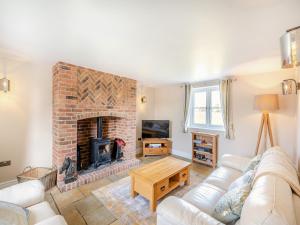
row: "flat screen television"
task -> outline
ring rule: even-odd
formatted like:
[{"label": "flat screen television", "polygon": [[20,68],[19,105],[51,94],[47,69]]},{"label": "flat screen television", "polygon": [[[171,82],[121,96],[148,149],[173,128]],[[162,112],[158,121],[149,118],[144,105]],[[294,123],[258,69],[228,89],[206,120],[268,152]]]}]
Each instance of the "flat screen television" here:
[{"label": "flat screen television", "polygon": [[169,127],[170,125],[169,120],[142,120],[142,138],[169,138]]}]

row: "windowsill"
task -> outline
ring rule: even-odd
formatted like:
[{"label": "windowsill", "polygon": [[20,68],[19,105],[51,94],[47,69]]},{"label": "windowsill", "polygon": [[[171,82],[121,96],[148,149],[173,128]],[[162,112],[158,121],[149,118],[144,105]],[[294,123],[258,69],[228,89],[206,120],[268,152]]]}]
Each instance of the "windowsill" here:
[{"label": "windowsill", "polygon": [[220,133],[222,134],[226,131],[222,128],[208,128],[202,127],[204,128],[200,127],[194,127],[190,126],[192,127],[188,127],[188,131],[193,131],[191,132],[195,131],[198,132],[196,131],[205,132],[209,132]]}]

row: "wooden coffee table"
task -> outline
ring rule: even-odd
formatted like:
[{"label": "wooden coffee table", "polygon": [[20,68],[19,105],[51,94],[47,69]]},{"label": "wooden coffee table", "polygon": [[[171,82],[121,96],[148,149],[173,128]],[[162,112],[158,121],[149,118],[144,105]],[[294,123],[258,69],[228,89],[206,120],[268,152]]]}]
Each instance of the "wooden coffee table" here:
[{"label": "wooden coffee table", "polygon": [[153,213],[156,209],[157,201],[158,200],[182,184],[190,185],[190,169],[191,163],[172,157],[167,157],[162,159],[133,170],[130,172],[131,180],[131,196],[134,197],[138,194],[142,195],[150,201],[150,209]]}]

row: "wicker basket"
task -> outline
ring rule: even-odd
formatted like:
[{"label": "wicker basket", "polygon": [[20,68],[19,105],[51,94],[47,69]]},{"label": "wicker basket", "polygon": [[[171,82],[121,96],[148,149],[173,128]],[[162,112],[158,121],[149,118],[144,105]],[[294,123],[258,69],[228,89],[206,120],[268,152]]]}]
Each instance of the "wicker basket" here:
[{"label": "wicker basket", "polygon": [[43,184],[45,188],[46,191],[55,186],[56,185],[57,173],[57,169],[53,168],[52,169],[50,168],[39,167],[33,168],[29,166],[30,167],[26,167],[23,171],[23,173],[17,176],[17,179],[19,183],[25,182],[31,180],[40,180]]}]

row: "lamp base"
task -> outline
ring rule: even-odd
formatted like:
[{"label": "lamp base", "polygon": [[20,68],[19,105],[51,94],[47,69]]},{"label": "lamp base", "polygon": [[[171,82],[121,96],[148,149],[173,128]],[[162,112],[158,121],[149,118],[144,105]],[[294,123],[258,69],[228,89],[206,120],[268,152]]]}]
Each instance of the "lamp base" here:
[{"label": "lamp base", "polygon": [[266,137],[268,133],[269,135],[270,143],[273,148],[274,144],[273,137],[272,133],[270,121],[270,117],[268,112],[263,112],[261,120],[261,122],[258,134],[258,139],[256,147],[256,151],[255,155],[257,155],[259,151],[259,148],[261,140],[263,130],[265,133],[265,135]]}]

